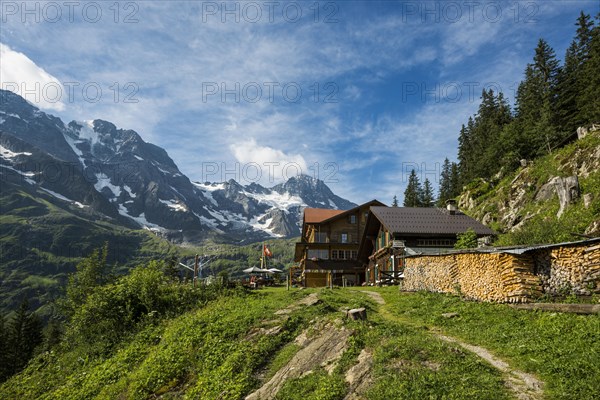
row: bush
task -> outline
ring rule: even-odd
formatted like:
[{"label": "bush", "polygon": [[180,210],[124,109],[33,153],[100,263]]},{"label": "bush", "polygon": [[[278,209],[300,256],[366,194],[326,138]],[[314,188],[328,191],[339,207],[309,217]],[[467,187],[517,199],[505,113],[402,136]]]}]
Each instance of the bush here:
[{"label": "bush", "polygon": [[457,241],[454,247],[456,249],[463,249],[476,248],[478,245],[477,239],[477,235],[473,229],[469,228],[466,232],[457,235]]},{"label": "bush", "polygon": [[105,353],[122,340],[128,333],[132,333],[138,330],[142,324],[157,321],[166,316],[181,314],[207,295],[198,296],[196,291],[189,285],[179,284],[169,280],[163,273],[164,267],[163,263],[153,261],[147,266],[140,266],[133,269],[129,275],[119,278],[116,282],[96,288],[87,298],[81,307],[76,310],[70,322],[67,332],[68,342],[85,347],[90,350],[85,353]]}]

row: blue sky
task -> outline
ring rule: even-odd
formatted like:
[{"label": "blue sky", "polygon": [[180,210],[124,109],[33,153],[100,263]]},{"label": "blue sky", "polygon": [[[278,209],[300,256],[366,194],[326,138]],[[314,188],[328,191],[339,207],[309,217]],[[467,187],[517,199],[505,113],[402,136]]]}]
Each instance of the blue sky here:
[{"label": "blue sky", "polygon": [[598,1],[543,1],[463,1],[422,2],[416,1],[202,2],[198,1],[48,2],[1,2],[0,7],[0,78],[3,88],[28,91],[26,98],[65,120],[107,119],[122,128],[134,129],[146,140],[165,148],[183,172],[193,180],[218,181],[231,178],[247,183],[254,181],[270,186],[300,171],[324,179],[334,192],[357,203],[376,198],[389,204],[395,193],[401,200],[410,168],[419,169],[421,178],[436,181],[443,158],[455,159],[459,128],[478,107],[481,90],[489,86],[501,89],[511,101],[539,38],[547,39],[561,60],[575,32],[574,23],[581,10],[594,15],[600,10]]}]

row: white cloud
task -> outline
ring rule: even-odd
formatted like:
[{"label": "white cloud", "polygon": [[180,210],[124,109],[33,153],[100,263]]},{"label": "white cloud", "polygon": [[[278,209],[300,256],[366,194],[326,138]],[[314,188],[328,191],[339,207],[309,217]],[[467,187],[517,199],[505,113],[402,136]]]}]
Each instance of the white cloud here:
[{"label": "white cloud", "polygon": [[66,108],[63,100],[66,93],[64,88],[60,81],[40,67],[23,53],[15,51],[5,44],[0,43],[0,88],[15,92],[42,109],[58,111],[62,111]]},{"label": "white cloud", "polygon": [[[402,161],[433,163],[455,155],[459,126],[477,109],[480,87],[476,87],[474,101],[461,100],[459,104],[432,103],[431,95],[420,103],[418,94],[402,105],[397,86],[410,81],[435,89],[447,83],[473,83],[497,82],[512,100],[513,83],[519,81],[526,63],[531,59],[538,35],[549,36],[548,25],[559,35],[564,31],[554,20],[576,5],[563,6],[561,2],[543,2],[535,24],[515,23],[508,9],[498,24],[479,19],[469,22],[466,17],[456,24],[406,21],[397,2],[381,10],[367,2],[341,2],[337,23],[313,23],[311,13],[303,23],[288,23],[279,15],[275,23],[222,23],[219,17],[203,23],[199,2],[140,2],[135,24],[113,23],[111,10],[105,9],[106,18],[95,24],[85,22],[54,24],[23,24],[20,19],[9,19],[0,33],[0,40],[23,52],[66,82],[97,82],[105,92],[99,103],[83,102],[80,89],[62,117],[72,119],[105,118],[121,127],[135,129],[146,140],[165,148],[180,168],[189,178],[204,180],[204,163],[232,166],[234,162],[298,162],[312,176],[315,164],[337,163],[339,183],[330,185],[335,192],[356,202],[376,197],[389,202],[394,193],[401,197],[404,187],[401,173]],[[224,100],[218,95],[203,99],[202,84],[208,82],[224,83],[229,87],[255,82],[299,83],[304,91],[300,102],[286,103],[279,86],[271,103],[265,91],[259,102]],[[129,81],[139,86],[138,104],[126,104],[122,101],[114,102],[110,87],[116,81],[122,89]],[[327,82],[336,82],[338,103],[324,103]],[[571,35],[576,15],[567,19]],[[312,97],[317,83],[319,88],[319,102]],[[319,170],[321,178],[329,171]],[[269,170],[261,166],[266,177]],[[4,53],[0,65],[5,63]]]},{"label": "white cloud", "polygon": [[248,140],[233,144],[229,147],[235,158],[241,165],[241,171],[246,170],[247,177],[243,172],[240,180],[245,180],[256,181],[256,171],[260,171],[262,176],[259,181],[266,184],[270,184],[286,180],[300,173],[309,173],[306,162],[303,156],[299,154],[286,153],[281,150],[273,148],[266,144],[259,144],[253,137]]}]

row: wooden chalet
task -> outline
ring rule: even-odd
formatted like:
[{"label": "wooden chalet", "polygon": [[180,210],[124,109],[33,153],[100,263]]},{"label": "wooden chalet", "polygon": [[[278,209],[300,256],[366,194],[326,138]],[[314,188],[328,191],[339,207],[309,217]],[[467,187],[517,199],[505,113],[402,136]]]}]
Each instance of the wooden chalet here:
[{"label": "wooden chalet", "polygon": [[362,238],[370,207],[375,206],[385,206],[381,202],[374,200],[348,210],[334,210],[328,209],[306,208],[304,211],[301,240],[295,245],[295,260],[298,264],[294,269],[297,273],[298,278],[305,287],[321,287],[331,285],[361,285],[364,281],[364,269],[357,256],[361,238]]},{"label": "wooden chalet", "polygon": [[457,234],[463,233],[471,227],[480,238],[496,235],[494,231],[472,218],[457,210],[454,202],[450,203],[447,208],[384,207],[376,206],[370,208],[364,232],[358,252],[358,259],[362,266],[365,277],[365,281],[369,284],[385,284],[396,283],[403,277],[404,257],[408,255],[425,254],[436,254],[452,250],[457,240]]}]

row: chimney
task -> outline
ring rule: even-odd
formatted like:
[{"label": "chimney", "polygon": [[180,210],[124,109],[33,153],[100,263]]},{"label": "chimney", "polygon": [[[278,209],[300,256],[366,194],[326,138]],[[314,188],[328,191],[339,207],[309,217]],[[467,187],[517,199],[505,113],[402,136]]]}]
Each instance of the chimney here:
[{"label": "chimney", "polygon": [[457,210],[457,204],[455,200],[454,199],[450,199],[446,201],[446,207],[450,215],[455,215]]}]

